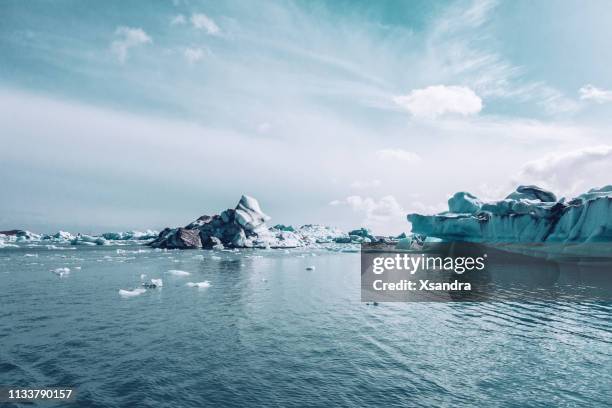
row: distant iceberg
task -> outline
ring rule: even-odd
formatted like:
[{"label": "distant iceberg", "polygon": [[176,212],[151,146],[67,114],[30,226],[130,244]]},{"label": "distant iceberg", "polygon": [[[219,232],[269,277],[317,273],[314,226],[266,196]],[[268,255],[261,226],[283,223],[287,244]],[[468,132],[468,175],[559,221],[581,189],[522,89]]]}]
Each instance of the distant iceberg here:
[{"label": "distant iceberg", "polygon": [[407,218],[412,224],[412,233],[449,241],[460,241],[480,243],[567,243],[612,242],[612,186],[591,190],[568,201],[563,198],[559,199],[552,193],[536,186],[520,186],[503,200],[488,202],[484,202],[468,192],[459,192],[449,199],[449,211],[433,215],[408,214]]},{"label": "distant iceberg", "polygon": [[179,249],[192,249],[196,248],[213,249],[236,248],[294,248],[326,243],[351,243],[370,242],[377,239],[366,229],[355,230],[348,235],[337,229],[320,225],[310,224],[297,228],[280,224],[270,228],[265,223],[271,218],[263,212],[257,200],[252,197],[243,195],[235,208],[225,210],[221,214],[212,216],[204,215],[184,227],[165,229],[149,244],[156,248]]},{"label": "distant iceberg", "polygon": [[[144,231],[106,232],[99,235],[92,235],[62,231],[52,234],[37,234],[23,230],[0,231],[0,248],[18,247],[22,243],[32,246],[42,245],[49,249],[73,249],[77,246],[94,246],[144,244],[161,249],[193,249],[198,248],[218,250],[244,248],[289,248],[323,246],[333,250],[344,251],[348,244],[356,245],[364,243],[377,242],[395,243],[406,236],[392,237],[375,236],[369,229],[359,228],[346,233],[337,228],[316,224],[308,224],[297,227],[279,224],[271,228],[266,224],[271,218],[264,213],[256,199],[243,194],[235,208],[228,209],[217,215],[204,215],[184,227],[166,228],[160,232],[149,230]],[[122,250],[117,253],[129,253]]]},{"label": "distant iceberg", "polygon": [[160,232],[152,230],[148,230],[143,232],[139,231],[115,232],[106,232],[101,235],[103,239],[110,240],[124,241],[135,240],[133,241],[142,240],[146,240],[153,239],[157,237]]}]

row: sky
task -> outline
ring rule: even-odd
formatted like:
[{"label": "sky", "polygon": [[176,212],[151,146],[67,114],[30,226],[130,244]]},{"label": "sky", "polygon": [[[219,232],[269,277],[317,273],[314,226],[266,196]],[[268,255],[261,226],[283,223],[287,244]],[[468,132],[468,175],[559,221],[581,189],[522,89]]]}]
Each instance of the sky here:
[{"label": "sky", "polygon": [[382,235],[410,231],[406,213],[434,213],[447,209],[447,199],[456,191],[468,191],[485,200],[502,199],[520,184],[537,184],[567,198],[610,183],[612,164],[612,75],[609,69],[612,63],[612,9],[608,1],[399,1],[211,1],[107,2],[4,0],[0,8],[0,229],[22,228],[40,232],[69,231],[96,232],[181,226],[203,214],[213,214],[235,206],[243,193],[255,197],[274,223],[293,224],[320,223],[350,229],[365,226]]}]

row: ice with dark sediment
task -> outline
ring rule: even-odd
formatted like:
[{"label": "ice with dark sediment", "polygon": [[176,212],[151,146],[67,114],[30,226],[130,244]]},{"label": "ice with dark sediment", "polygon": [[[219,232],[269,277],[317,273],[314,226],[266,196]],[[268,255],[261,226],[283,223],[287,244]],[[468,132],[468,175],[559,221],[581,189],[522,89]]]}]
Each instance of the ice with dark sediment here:
[{"label": "ice with dark sediment", "polygon": [[270,228],[266,223],[271,218],[263,212],[257,200],[252,197],[243,195],[235,208],[226,210],[217,215],[204,215],[184,227],[164,229],[150,245],[157,248],[178,249],[194,249],[198,248],[211,249],[240,248],[294,248],[329,243],[352,243],[371,242],[377,240],[368,229],[353,230],[348,235],[335,228],[313,224],[308,224],[298,228],[279,224]]}]

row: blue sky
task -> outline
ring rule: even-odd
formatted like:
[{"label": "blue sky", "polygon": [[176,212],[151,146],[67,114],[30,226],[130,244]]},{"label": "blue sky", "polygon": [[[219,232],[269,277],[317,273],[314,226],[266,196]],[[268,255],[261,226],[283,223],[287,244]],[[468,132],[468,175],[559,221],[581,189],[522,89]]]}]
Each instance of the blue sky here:
[{"label": "blue sky", "polygon": [[605,1],[506,2],[484,1],[238,1],[218,2],[176,0],[163,2],[2,1],[0,7],[4,19],[0,29],[0,119],[3,124],[0,154],[3,198],[0,202],[0,228],[22,227],[42,231],[65,229],[94,231],[180,225],[204,213],[213,213],[235,205],[242,192],[256,196],[275,222],[298,224],[316,222],[348,228],[366,225],[383,234],[409,230],[405,213],[442,211],[449,194],[464,189],[484,198],[502,198],[518,183],[538,183],[566,196],[606,183],[612,156],[609,119],[612,107],[612,49],[607,42],[611,35],[612,7]]}]

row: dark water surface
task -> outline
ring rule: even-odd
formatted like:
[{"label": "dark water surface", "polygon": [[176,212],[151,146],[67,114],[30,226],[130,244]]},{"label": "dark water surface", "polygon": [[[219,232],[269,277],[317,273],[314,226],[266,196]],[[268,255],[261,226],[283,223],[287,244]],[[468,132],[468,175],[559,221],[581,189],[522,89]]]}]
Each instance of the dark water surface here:
[{"label": "dark water surface", "polygon": [[[196,251],[155,251],[137,246],[83,248],[72,250],[22,248],[0,249],[0,385],[27,387],[73,386],[77,389],[76,402],[57,406],[112,407],[297,406],[405,407],[426,406],[606,407],[612,405],[612,304],[540,302],[516,303],[385,303],[375,307],[360,303],[360,254],[316,250],[216,252]],[[138,288],[141,274],[163,279],[165,286],[128,299],[120,297],[117,290]],[[63,279],[50,271],[64,266],[72,269]],[[191,272],[191,276],[179,277],[166,273],[171,269]],[[186,285],[207,280],[212,284],[203,290]],[[311,264],[317,268],[311,272],[304,269]]]}]

